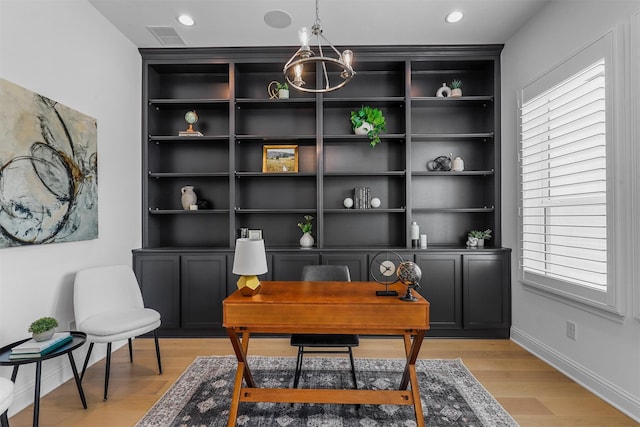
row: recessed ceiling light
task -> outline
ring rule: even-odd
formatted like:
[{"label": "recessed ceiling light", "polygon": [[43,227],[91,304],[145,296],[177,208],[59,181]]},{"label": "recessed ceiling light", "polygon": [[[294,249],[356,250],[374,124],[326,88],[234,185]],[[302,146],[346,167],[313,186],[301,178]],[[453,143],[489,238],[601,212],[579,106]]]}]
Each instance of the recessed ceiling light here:
[{"label": "recessed ceiling light", "polygon": [[290,15],[286,12],[281,10],[273,10],[267,12],[264,16],[264,20],[267,25],[273,28],[281,29],[286,28],[292,23],[292,19]]},{"label": "recessed ceiling light", "polygon": [[450,23],[454,23],[458,22],[463,19],[464,14],[460,11],[452,11],[445,17],[446,22]]},{"label": "recessed ceiling light", "polygon": [[180,23],[186,26],[191,26],[195,25],[195,21],[194,20],[191,16],[184,14],[182,14],[177,18]]}]

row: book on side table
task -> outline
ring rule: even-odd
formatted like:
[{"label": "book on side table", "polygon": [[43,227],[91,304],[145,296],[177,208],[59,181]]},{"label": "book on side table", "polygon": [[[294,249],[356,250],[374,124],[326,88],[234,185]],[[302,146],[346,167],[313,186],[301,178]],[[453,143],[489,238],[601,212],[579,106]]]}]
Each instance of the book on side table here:
[{"label": "book on side table", "polygon": [[39,357],[48,354],[61,346],[71,341],[73,338],[69,332],[60,332],[54,334],[52,338],[46,341],[37,341],[31,339],[23,343],[12,348],[9,358],[12,359],[17,359]]}]

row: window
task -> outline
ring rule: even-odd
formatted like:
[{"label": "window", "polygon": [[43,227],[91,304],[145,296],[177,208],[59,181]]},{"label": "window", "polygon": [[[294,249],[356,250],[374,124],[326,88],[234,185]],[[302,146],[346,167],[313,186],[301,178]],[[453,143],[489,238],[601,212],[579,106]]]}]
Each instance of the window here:
[{"label": "window", "polygon": [[537,79],[522,90],[520,108],[520,231],[519,254],[520,279],[525,284],[592,305],[612,309],[617,308],[612,259],[615,251],[611,234],[612,227],[613,187],[611,170],[614,158],[611,151],[614,145],[613,116],[613,33],[609,34]]}]

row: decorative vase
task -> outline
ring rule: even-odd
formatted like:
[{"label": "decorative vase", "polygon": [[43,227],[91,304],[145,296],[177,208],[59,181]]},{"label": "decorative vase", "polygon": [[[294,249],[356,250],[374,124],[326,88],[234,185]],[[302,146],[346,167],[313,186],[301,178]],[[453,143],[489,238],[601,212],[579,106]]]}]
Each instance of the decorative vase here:
[{"label": "decorative vase", "polygon": [[451,89],[450,97],[461,97],[462,95],[462,89],[458,88],[454,88],[456,89]]},{"label": "decorative vase", "polygon": [[373,130],[373,126],[367,122],[363,122],[363,123],[360,127],[356,128],[354,128],[354,133],[357,135],[367,135],[369,131]]},{"label": "decorative vase", "polygon": [[54,329],[50,329],[50,330],[39,333],[33,333],[32,336],[34,340],[39,342],[46,341],[50,339],[51,339],[54,334],[55,330]]},{"label": "decorative vase", "polygon": [[451,92],[452,92],[450,87],[448,87],[446,83],[442,83],[442,87],[441,87],[437,90],[436,95],[438,97],[447,97],[451,96]]},{"label": "decorative vase", "polygon": [[195,205],[197,201],[197,197],[194,191],[194,186],[184,186],[181,190],[182,195],[181,196],[181,200],[182,206],[184,210],[190,210],[190,205]]},{"label": "decorative vase", "polygon": [[303,248],[309,248],[313,247],[315,241],[313,237],[310,232],[305,232],[300,239],[300,246]]},{"label": "decorative vase", "polygon": [[289,90],[287,89],[279,89],[278,92],[278,98],[281,99],[288,99],[289,97]]},{"label": "decorative vase", "polygon": [[484,247],[485,241],[485,239],[480,238],[478,239],[477,240],[477,247]]},{"label": "decorative vase", "polygon": [[453,161],[452,171],[464,171],[464,162],[462,158],[458,157],[456,157]]}]

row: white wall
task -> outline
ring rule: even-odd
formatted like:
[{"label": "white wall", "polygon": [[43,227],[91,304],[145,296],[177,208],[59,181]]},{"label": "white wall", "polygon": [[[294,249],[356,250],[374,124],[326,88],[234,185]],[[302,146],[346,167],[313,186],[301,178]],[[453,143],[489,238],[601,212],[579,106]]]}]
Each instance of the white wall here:
[{"label": "white wall", "polygon": [[[62,329],[68,329],[73,319],[72,286],[75,271],[85,267],[117,263],[131,264],[131,249],[140,247],[141,233],[140,206],[140,126],[141,60],[136,48],[85,0],[0,0],[0,77],[38,93],[97,119],[98,128],[99,238],[91,241],[51,244],[34,247],[0,248],[0,346],[28,336],[27,329],[31,322],[40,316],[51,315],[57,318]],[[10,415],[29,404],[33,398],[34,365],[20,367],[16,387],[16,400],[10,409]],[[43,394],[70,378],[71,374],[67,357],[45,362],[43,370]],[[86,346],[75,352],[75,359],[81,368]],[[104,357],[104,346],[94,350],[94,359]],[[10,368],[2,368],[0,376],[10,377]]]},{"label": "white wall", "polygon": [[[531,292],[518,282],[517,221],[518,190],[517,185],[517,150],[518,146],[517,91],[532,80],[597,39],[607,31],[617,26],[623,31],[625,39],[625,60],[628,64],[631,51],[628,45],[628,28],[633,14],[640,10],[640,1],[562,1],[551,2],[507,42],[502,57],[502,147],[503,244],[514,249],[512,264],[513,277],[512,282],[513,316],[512,339],[561,370],[640,422],[640,323],[633,315],[632,296],[639,285],[632,280],[632,265],[627,266],[625,279],[619,284],[624,301],[625,316],[615,320],[594,314],[577,305]],[[577,324],[577,341],[569,340],[566,335],[567,319]],[[630,128],[629,122],[638,119],[636,110],[634,119],[629,110],[630,100],[626,98],[623,123]],[[631,190],[637,185],[629,185],[622,197],[628,198],[630,207],[636,196]],[[627,230],[635,230],[634,223],[621,224]],[[627,214],[635,223],[639,212]],[[632,249],[638,254],[640,249],[637,241]],[[630,265],[637,260],[627,254]],[[631,78],[639,79],[637,74]]]}]

